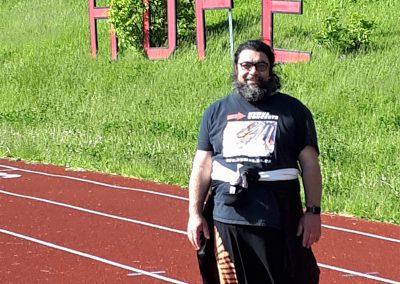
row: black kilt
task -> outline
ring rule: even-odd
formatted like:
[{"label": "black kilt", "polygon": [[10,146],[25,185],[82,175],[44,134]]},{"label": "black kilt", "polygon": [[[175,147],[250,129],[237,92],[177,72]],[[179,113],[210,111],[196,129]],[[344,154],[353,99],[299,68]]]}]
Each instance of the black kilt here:
[{"label": "black kilt", "polygon": [[[302,205],[300,195],[300,188],[298,180],[292,180],[287,183],[293,183],[293,190],[288,190],[286,186],[281,189],[279,186],[273,187],[272,191],[277,201],[280,213],[281,223],[280,241],[276,239],[278,245],[282,245],[283,255],[275,259],[283,266],[278,268],[269,266],[264,270],[270,273],[276,273],[276,271],[282,271],[283,275],[275,276],[274,282],[267,282],[273,280],[262,280],[257,282],[249,281],[238,274],[244,272],[235,265],[236,272],[238,276],[238,283],[242,284],[247,283],[253,284],[253,283],[312,284],[319,283],[319,277],[320,271],[311,249],[304,248],[302,245],[302,236],[298,237],[296,235],[298,223],[303,214]],[[207,221],[211,237],[209,240],[202,239],[201,249],[197,253],[200,270],[204,284],[218,284],[224,281],[219,280],[217,265],[217,260],[214,230],[212,229],[215,225],[212,217],[213,199],[211,196],[205,205],[203,214]],[[223,240],[224,236],[220,233],[223,243],[229,243]],[[263,263],[270,263],[267,258]],[[271,255],[277,254],[274,250]],[[243,263],[249,263],[247,259]],[[235,257],[233,253],[232,260]],[[226,245],[226,248],[230,246]]]}]

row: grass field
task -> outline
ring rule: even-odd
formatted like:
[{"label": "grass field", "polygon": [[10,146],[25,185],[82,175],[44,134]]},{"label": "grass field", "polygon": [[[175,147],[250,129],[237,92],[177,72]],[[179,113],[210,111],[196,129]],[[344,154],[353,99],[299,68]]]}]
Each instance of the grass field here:
[{"label": "grass field", "polygon": [[[203,111],[214,100],[223,96],[231,89],[231,67],[225,11],[208,11],[206,15],[208,32],[207,59],[201,62],[197,60],[196,46],[192,43],[181,44],[169,60],[151,62],[138,53],[126,52],[116,63],[109,60],[107,31],[108,25],[105,21],[100,24],[100,52],[97,61],[90,58],[87,1],[57,0],[48,1],[30,0],[0,0],[0,156],[131,176],[186,186],[196,143],[198,125]],[[329,211],[400,224],[400,61],[399,52],[400,32],[400,1],[376,1],[358,0],[324,1],[309,0],[304,2],[304,15],[275,15],[275,47],[312,51],[312,61],[308,63],[283,65],[278,68],[283,81],[283,91],[300,99],[312,110],[318,128],[324,184],[323,209]],[[373,44],[369,50],[345,56],[316,45],[315,38],[332,7],[341,5],[343,14],[356,10],[374,20],[376,24],[372,37]],[[234,11],[236,44],[251,38],[258,38],[260,33],[259,15],[260,11],[259,1],[236,1]]]}]

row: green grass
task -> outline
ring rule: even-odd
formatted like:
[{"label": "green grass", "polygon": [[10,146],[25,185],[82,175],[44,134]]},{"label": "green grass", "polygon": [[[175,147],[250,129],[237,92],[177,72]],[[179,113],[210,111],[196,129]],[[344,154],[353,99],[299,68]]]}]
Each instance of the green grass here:
[{"label": "green grass", "polygon": [[[207,59],[201,62],[197,60],[196,47],[190,43],[178,47],[171,59],[163,61],[150,61],[140,55],[127,52],[116,63],[109,60],[107,22],[100,23],[100,52],[97,61],[90,58],[87,1],[58,0],[47,1],[7,0],[0,3],[0,157],[19,158],[29,161],[46,162],[65,166],[126,175],[186,186],[196,143],[198,125],[203,111],[214,100],[223,96],[230,90],[231,68],[225,10],[206,12],[208,33]],[[371,49],[344,57],[317,45],[314,40],[331,8],[341,1],[305,1],[303,15],[275,15],[275,47],[313,51],[312,61],[308,63],[284,65],[278,68],[283,81],[284,91],[302,100],[314,113],[319,135],[324,186],[323,206],[326,211],[341,213],[400,224],[400,86],[399,82],[400,60],[398,54],[400,6],[399,1],[342,1],[347,12],[358,11],[370,17],[376,22]],[[236,1],[234,11],[236,44],[246,39],[259,37],[259,2],[245,0]]]}]

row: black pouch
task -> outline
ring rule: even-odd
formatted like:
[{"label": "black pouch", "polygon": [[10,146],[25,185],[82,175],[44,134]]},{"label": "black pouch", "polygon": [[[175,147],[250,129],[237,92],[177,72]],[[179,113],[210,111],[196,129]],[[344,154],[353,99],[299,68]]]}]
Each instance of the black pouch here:
[{"label": "black pouch", "polygon": [[235,193],[231,193],[227,192],[228,193],[223,193],[223,196],[224,204],[228,206],[238,206],[243,204],[244,202],[244,197],[246,189],[241,187],[237,186],[236,191]]},{"label": "black pouch", "polygon": [[240,177],[235,185],[230,185],[236,187],[234,193],[227,192],[223,193],[224,199],[224,204],[228,206],[240,206],[245,203],[245,199],[246,191],[259,180],[259,168],[252,165],[243,165],[239,170]]}]

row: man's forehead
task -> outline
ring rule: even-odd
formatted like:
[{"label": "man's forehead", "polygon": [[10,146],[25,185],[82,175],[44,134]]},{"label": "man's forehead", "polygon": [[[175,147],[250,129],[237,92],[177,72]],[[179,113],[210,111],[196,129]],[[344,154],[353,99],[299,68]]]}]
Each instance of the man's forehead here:
[{"label": "man's forehead", "polygon": [[250,62],[259,62],[261,61],[269,63],[268,57],[267,57],[265,53],[256,51],[250,49],[246,49],[240,52],[238,59],[240,59],[237,61],[241,62],[245,61]]}]

